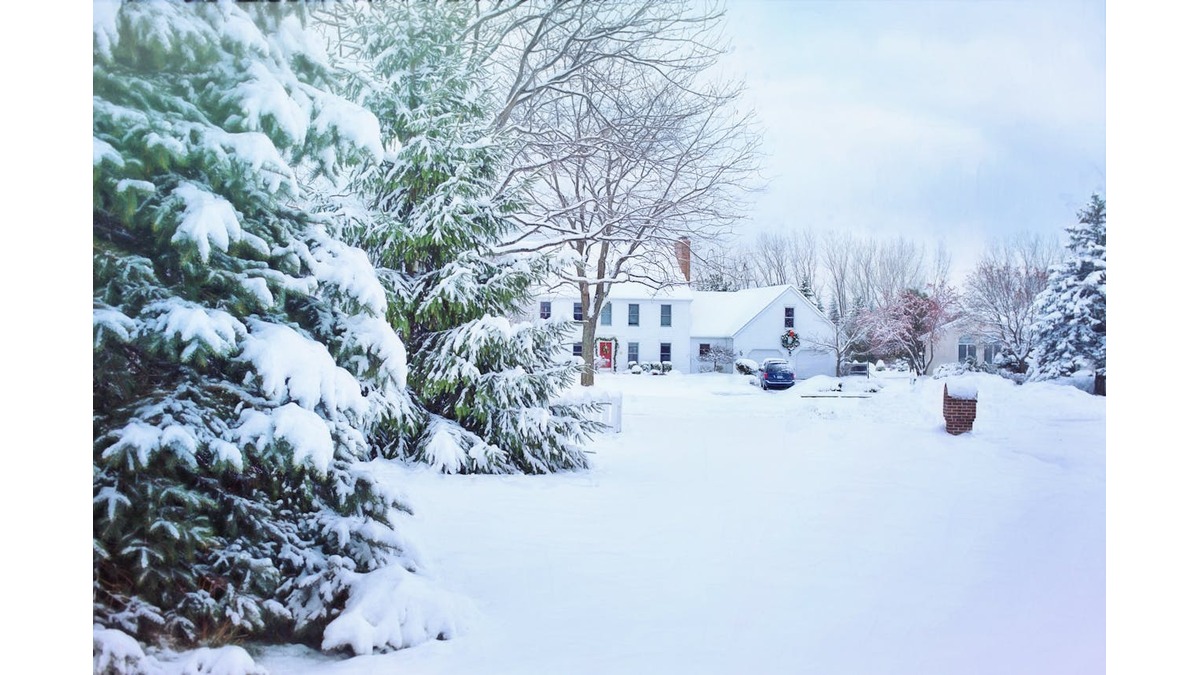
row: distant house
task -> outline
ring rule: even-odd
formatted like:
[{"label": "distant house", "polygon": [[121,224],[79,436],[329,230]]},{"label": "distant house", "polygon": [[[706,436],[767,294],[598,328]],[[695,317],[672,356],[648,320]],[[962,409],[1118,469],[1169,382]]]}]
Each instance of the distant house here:
[{"label": "distant house", "polygon": [[[708,368],[701,359],[715,345],[725,346],[744,357],[760,362],[767,358],[782,358],[791,362],[798,378],[835,374],[836,361],[834,353],[815,348],[810,344],[803,342],[803,338],[816,337],[821,341],[831,341],[834,325],[793,285],[782,285],[729,292],[708,292],[692,291],[690,353],[690,367],[693,372]],[[781,338],[790,328],[802,339],[801,345],[789,355],[781,344]]]},{"label": "distant house", "polygon": [[950,363],[965,363],[969,358],[980,364],[985,363],[991,364],[1000,351],[1000,345],[983,336],[973,323],[966,317],[946,325],[939,340],[935,346],[929,368],[930,373],[939,366]]}]

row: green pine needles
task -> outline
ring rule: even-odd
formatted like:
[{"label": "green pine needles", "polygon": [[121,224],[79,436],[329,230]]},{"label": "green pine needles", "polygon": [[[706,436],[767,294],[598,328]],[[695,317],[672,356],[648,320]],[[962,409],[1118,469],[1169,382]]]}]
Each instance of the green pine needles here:
[{"label": "green pine needles", "polygon": [[396,426],[410,411],[405,348],[387,322],[385,295],[365,254],[333,238],[304,208],[310,196],[299,169],[329,171],[346,162],[378,156],[382,147],[361,124],[372,115],[331,93],[322,54],[309,50],[303,12],[209,3],[127,3],[98,9],[94,46],[94,360],[93,381],[94,613],[96,622],[148,641],[221,642],[247,637],[320,643],[322,629],[337,613],[359,575],[392,563],[419,569],[396,527],[407,507],[363,469],[374,431]]},{"label": "green pine needles", "polygon": [[502,242],[515,226],[505,215],[515,210],[514,191],[496,188],[505,148],[487,125],[490,100],[482,84],[487,77],[461,36],[472,8],[462,3],[402,3],[373,7],[361,13],[342,46],[357,56],[357,69],[347,69],[348,93],[382,120],[385,161],[362,168],[350,182],[352,198],[338,205],[352,223],[341,235],[369,252],[388,291],[389,316],[411,350],[410,387],[420,412],[408,421],[405,455],[448,472],[486,473],[509,472],[543,473],[588,466],[580,446],[598,426],[586,417],[590,406],[556,402],[559,393],[578,380],[578,366],[556,357],[570,327],[564,323],[510,321],[528,303],[533,285],[550,274],[550,261],[545,256],[503,253]]}]

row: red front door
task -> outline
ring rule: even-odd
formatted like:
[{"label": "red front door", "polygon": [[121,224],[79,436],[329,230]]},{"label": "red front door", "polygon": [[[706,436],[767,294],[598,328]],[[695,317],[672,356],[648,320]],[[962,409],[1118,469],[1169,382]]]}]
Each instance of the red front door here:
[{"label": "red front door", "polygon": [[613,343],[610,341],[599,341],[599,358],[597,368],[611,369],[613,361]]}]

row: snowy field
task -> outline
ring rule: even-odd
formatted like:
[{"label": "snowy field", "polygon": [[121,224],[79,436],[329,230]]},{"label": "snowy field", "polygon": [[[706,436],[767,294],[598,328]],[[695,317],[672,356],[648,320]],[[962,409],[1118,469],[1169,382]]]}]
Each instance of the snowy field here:
[{"label": "snowy field", "polygon": [[807,398],[815,387],[809,381],[783,392],[761,392],[739,375],[601,375],[598,387],[624,393],[624,430],[596,439],[591,472],[550,476],[445,476],[380,465],[409,494],[416,511],[411,532],[442,587],[468,597],[477,609],[465,635],[394,653],[346,659],[299,648],[274,648],[254,655],[272,673],[572,674],[653,673],[1047,674],[1100,673],[1105,670],[1105,400],[1066,386],[1035,384],[1019,387],[997,377],[975,376],[980,399],[974,431],[956,438],[945,433],[941,417],[942,380],[884,379],[884,389],[870,398]]}]

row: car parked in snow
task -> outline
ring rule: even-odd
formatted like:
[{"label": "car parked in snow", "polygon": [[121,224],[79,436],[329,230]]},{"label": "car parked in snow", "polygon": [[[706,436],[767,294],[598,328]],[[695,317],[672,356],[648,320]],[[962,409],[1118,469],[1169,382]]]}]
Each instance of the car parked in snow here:
[{"label": "car parked in snow", "polygon": [[768,358],[764,360],[758,369],[756,377],[756,384],[763,389],[787,389],[795,385],[795,372],[790,363],[783,359]]}]

